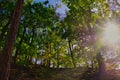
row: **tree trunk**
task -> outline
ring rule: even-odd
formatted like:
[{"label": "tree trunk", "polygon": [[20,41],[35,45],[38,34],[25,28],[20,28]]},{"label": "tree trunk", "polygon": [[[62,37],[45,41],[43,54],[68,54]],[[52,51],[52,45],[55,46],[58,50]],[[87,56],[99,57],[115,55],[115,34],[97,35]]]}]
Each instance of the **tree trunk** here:
[{"label": "tree trunk", "polygon": [[24,1],[25,0],[18,0],[16,4],[16,6],[14,10],[11,22],[10,27],[9,34],[8,32],[7,38],[5,42],[5,44],[3,48],[2,53],[0,57],[1,61],[0,59],[0,80],[8,80],[9,78],[10,68],[10,64],[13,50],[14,44],[16,37],[17,32],[19,23],[21,18],[21,12]]},{"label": "tree trunk", "polygon": [[59,56],[60,56],[58,51],[57,54],[57,68],[59,68]]},{"label": "tree trunk", "polygon": [[97,57],[98,65],[98,69],[99,73],[98,71],[99,75],[99,80],[103,80],[105,76],[105,65],[104,60],[100,52],[99,54],[98,52]]},{"label": "tree trunk", "polygon": [[74,62],[74,57],[71,47],[71,42],[72,41],[68,40],[69,50],[72,61],[74,68],[76,67],[75,60]]},{"label": "tree trunk", "polygon": [[[47,61],[47,66],[50,67],[51,63],[51,57],[49,56],[48,60]],[[49,43],[48,49],[50,49],[48,55],[52,55],[51,54],[51,50],[52,48],[51,47],[51,43]]]},{"label": "tree trunk", "polygon": [[15,64],[16,64],[19,53],[20,55],[19,50],[20,48],[24,39],[25,34],[26,30],[26,26],[24,26],[24,28],[22,36],[19,43],[18,42],[18,46],[16,50],[15,55],[13,58],[14,65]]}]

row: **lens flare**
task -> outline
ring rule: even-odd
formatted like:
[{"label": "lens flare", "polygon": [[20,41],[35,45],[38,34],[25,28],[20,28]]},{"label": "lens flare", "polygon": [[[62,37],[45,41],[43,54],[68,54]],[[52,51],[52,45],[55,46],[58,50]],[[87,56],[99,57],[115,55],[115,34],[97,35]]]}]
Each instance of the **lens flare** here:
[{"label": "lens flare", "polygon": [[120,39],[120,31],[118,25],[112,22],[107,22],[109,23],[105,24],[105,28],[103,29],[102,40],[105,45],[107,44],[111,44],[109,45],[113,44],[117,44]]}]

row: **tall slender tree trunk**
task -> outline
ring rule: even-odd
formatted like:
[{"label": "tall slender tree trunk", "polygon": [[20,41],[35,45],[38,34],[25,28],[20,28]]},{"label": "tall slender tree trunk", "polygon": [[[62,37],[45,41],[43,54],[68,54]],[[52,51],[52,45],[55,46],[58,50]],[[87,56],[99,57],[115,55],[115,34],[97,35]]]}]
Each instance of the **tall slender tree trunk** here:
[{"label": "tall slender tree trunk", "polygon": [[17,59],[19,54],[20,54],[19,50],[21,46],[24,39],[25,34],[26,30],[26,26],[24,26],[24,28],[22,36],[19,43],[17,44],[19,45],[16,50],[15,55],[13,58],[13,61],[16,66]]},{"label": "tall slender tree trunk", "polygon": [[59,52],[57,52],[56,56],[57,54],[57,68],[59,68],[59,55],[60,57]]},{"label": "tall slender tree trunk", "polygon": [[[51,63],[51,57],[49,56],[48,60],[47,61],[47,66],[50,67]],[[48,47],[49,51],[49,54],[48,55],[51,55],[51,51],[52,47],[51,49],[51,44],[50,42]]]},{"label": "tall slender tree trunk", "polygon": [[71,46],[71,41],[69,39],[68,42],[69,48],[70,52],[69,50],[72,61],[74,68],[76,67],[75,60],[74,62],[74,57]]},{"label": "tall slender tree trunk", "polygon": [[105,65],[104,60],[100,52],[97,54],[98,67],[99,73],[99,80],[104,80],[105,74]]},{"label": "tall slender tree trunk", "polygon": [[11,22],[10,27],[9,34],[8,32],[7,38],[5,42],[5,44],[3,48],[2,53],[0,57],[0,80],[8,80],[9,78],[10,68],[10,64],[13,50],[14,44],[16,37],[17,32],[19,23],[21,18],[21,12],[24,1],[25,0],[17,0],[16,6],[14,10]]}]

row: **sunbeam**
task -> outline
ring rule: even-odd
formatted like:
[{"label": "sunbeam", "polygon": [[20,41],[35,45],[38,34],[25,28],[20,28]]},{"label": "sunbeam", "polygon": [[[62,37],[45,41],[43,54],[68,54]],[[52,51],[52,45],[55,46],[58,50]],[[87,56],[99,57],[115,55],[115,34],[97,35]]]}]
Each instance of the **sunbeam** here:
[{"label": "sunbeam", "polygon": [[119,36],[120,32],[118,25],[113,22],[109,22],[105,24],[105,28],[103,29],[102,38],[103,43],[107,46],[107,45],[111,45],[112,43],[112,45],[117,44],[120,39],[120,34]]}]

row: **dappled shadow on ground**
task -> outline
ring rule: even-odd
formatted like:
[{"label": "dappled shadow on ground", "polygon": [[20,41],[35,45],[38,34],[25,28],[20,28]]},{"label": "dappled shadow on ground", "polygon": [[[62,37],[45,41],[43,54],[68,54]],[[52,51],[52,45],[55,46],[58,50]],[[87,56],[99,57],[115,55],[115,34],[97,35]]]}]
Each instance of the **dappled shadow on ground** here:
[{"label": "dappled shadow on ground", "polygon": [[[90,69],[80,68],[58,68],[60,69],[55,68],[39,67],[41,66],[37,67],[28,68],[22,67],[16,67],[18,68],[11,69],[11,73],[10,80],[100,80],[99,77],[100,79],[98,72],[94,70]],[[104,78],[104,80],[120,80],[120,70],[108,70],[110,71],[106,71]]]}]

